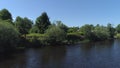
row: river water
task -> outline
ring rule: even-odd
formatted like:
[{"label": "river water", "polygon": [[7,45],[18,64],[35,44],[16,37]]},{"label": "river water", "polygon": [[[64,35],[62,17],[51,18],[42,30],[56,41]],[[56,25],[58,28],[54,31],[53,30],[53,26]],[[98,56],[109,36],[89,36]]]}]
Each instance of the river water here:
[{"label": "river water", "polygon": [[51,46],[35,49],[26,49],[25,52],[21,53],[15,54],[12,56],[10,56],[2,57],[3,60],[0,60],[0,68],[120,68],[120,40],[114,40],[110,41],[106,41],[90,43],[83,43],[75,45],[63,46]]}]

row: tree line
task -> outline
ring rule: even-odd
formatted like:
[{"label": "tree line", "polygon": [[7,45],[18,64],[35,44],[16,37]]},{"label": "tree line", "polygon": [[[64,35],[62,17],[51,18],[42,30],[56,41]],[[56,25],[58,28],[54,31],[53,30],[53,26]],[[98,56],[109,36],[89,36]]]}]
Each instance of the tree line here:
[{"label": "tree line", "polygon": [[95,25],[90,24],[86,24],[80,27],[69,27],[66,25],[61,22],[63,21],[56,21],[52,23],[51,22],[46,12],[41,13],[41,15],[40,16],[36,18],[35,22],[34,22],[30,19],[26,17],[23,18],[19,16],[17,16],[15,20],[13,20],[12,15],[7,9],[4,9],[0,10],[0,48],[1,52],[12,50],[17,47],[22,47],[20,46],[29,47],[30,45],[34,47],[34,46],[38,47],[37,46],[54,45],[72,44],[84,41],[86,40],[91,41],[99,41],[112,39],[116,38],[120,38],[120,24],[117,25],[117,27],[113,27],[113,25],[109,23],[108,22],[107,26],[100,25],[98,24],[94,26]]}]

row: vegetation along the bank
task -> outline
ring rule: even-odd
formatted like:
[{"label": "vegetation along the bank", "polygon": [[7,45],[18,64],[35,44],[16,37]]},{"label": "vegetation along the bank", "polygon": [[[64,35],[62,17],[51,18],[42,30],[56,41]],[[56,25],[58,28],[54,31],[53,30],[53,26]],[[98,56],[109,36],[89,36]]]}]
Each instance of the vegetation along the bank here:
[{"label": "vegetation along the bank", "polygon": [[20,47],[38,47],[52,45],[56,45],[73,44],[78,43],[86,41],[99,41],[112,39],[116,38],[120,38],[120,24],[117,25],[117,27],[113,27],[113,25],[109,23],[108,22],[107,26],[99,25],[100,24],[94,25],[90,24],[86,24],[80,27],[69,27],[62,23],[62,21],[56,21],[52,23],[51,22],[46,12],[44,12],[38,17],[37,17],[35,22],[34,22],[26,17],[23,18],[19,16],[17,16],[15,20],[13,20],[12,15],[7,9],[4,9],[0,10],[0,53],[12,51],[19,48]]}]

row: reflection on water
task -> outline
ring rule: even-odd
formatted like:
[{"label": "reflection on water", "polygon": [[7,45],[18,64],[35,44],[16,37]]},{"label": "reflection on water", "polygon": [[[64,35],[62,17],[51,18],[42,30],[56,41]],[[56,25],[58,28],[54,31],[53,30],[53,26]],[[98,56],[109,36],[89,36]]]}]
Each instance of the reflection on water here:
[{"label": "reflection on water", "polygon": [[9,56],[1,57],[0,62],[0,68],[120,68],[120,40],[113,40],[111,41],[107,41],[87,43],[77,45],[65,46],[51,46],[38,49],[27,49],[24,53],[14,54],[13,56]]}]

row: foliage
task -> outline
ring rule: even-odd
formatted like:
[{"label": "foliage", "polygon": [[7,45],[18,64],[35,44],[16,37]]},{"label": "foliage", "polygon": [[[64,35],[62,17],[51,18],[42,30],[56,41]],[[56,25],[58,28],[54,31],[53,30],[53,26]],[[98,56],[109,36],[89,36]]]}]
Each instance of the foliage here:
[{"label": "foliage", "polygon": [[67,32],[70,33],[78,32],[79,31],[79,27],[69,27]]},{"label": "foliage", "polygon": [[50,22],[46,12],[43,12],[41,16],[39,16],[36,20],[36,24],[35,25],[39,28],[39,32],[42,33],[46,32],[45,31],[51,23]]},{"label": "foliage", "polygon": [[62,29],[66,32],[67,32],[68,28],[67,26],[60,21],[56,21],[56,26]]},{"label": "foliage", "polygon": [[103,26],[100,26],[98,23],[96,26],[85,24],[87,25],[85,25],[80,28],[80,32],[82,32],[85,38],[91,40],[92,41],[105,40],[111,38],[115,37],[114,36],[114,29],[111,24],[107,24],[109,25],[107,27]]},{"label": "foliage", "polygon": [[11,50],[11,49],[15,48],[17,43],[19,40],[19,32],[15,29],[13,25],[12,26],[9,22],[1,21],[0,22],[0,48],[4,50],[3,51]]},{"label": "foliage", "polygon": [[29,19],[25,17],[26,18],[22,18],[18,16],[15,21],[15,26],[22,35],[24,34],[28,34],[30,29],[32,28],[32,26],[33,22]]},{"label": "foliage", "polygon": [[[33,21],[32,21],[26,17],[25,18],[19,17],[21,16],[16,17],[16,19],[14,25],[8,24],[11,23],[12,23],[12,16],[10,12],[6,9],[2,9],[0,12],[0,43],[0,47],[5,49],[6,48],[16,47],[14,45],[14,43],[16,43],[18,39],[19,33],[21,34],[22,41],[21,40],[19,41],[21,44],[25,44],[26,41],[26,40],[30,42],[32,45],[36,46],[49,45],[56,44],[60,44],[66,41],[68,42],[66,43],[74,43],[85,40],[96,41],[109,39],[114,38],[114,36],[116,31],[116,35],[115,37],[118,38],[120,37],[120,25],[119,23],[115,29],[109,22],[107,26],[102,26],[98,24],[95,26],[94,26],[91,24],[86,24],[79,28],[80,27],[69,27],[64,24],[60,21],[55,21],[55,23],[51,24],[49,20],[49,18],[46,12],[43,12],[40,16],[36,18],[35,24],[33,24]],[[23,40],[24,41],[25,39],[25,42],[22,43]],[[17,30],[15,28],[16,26]],[[27,37],[26,35],[27,33]]]},{"label": "foliage", "polygon": [[82,33],[75,32],[77,33],[73,32],[75,33],[67,33],[67,39],[66,37],[67,41],[68,44],[78,43],[80,41],[84,40],[84,37],[80,34]]},{"label": "foliage", "polygon": [[12,20],[12,16],[10,12],[6,9],[2,9],[0,12],[0,19],[3,20],[9,20],[11,24]]},{"label": "foliage", "polygon": [[107,28],[109,32],[110,36],[109,38],[114,38],[115,33],[115,29],[113,28],[112,24],[108,23]]},{"label": "foliage", "polygon": [[50,40],[50,43],[54,44],[58,44],[62,43],[65,39],[66,35],[65,31],[59,27],[55,26],[51,26],[51,27],[48,28],[50,29],[47,29],[45,34],[47,35],[49,40]]},{"label": "foliage", "polygon": [[120,33],[120,24],[118,24],[116,28],[116,32],[119,33]]},{"label": "foliage", "polygon": [[34,27],[33,25],[29,32],[30,33],[39,33],[39,28],[38,27],[34,25]]},{"label": "foliage", "polygon": [[94,26],[92,25],[87,24],[85,25],[80,28],[80,32],[82,32],[86,38],[86,39],[90,39],[91,41],[93,33],[94,32],[92,32],[94,28]]},{"label": "foliage", "polygon": [[27,34],[26,39],[29,40],[30,43],[32,43],[32,46],[36,47],[37,46],[38,47],[46,45],[49,45],[47,36],[44,34],[32,33],[31,34]]},{"label": "foliage", "polygon": [[98,40],[103,40],[108,39],[110,35],[109,32],[109,31],[106,27],[102,26],[96,26],[93,31],[93,40],[97,41]]}]

